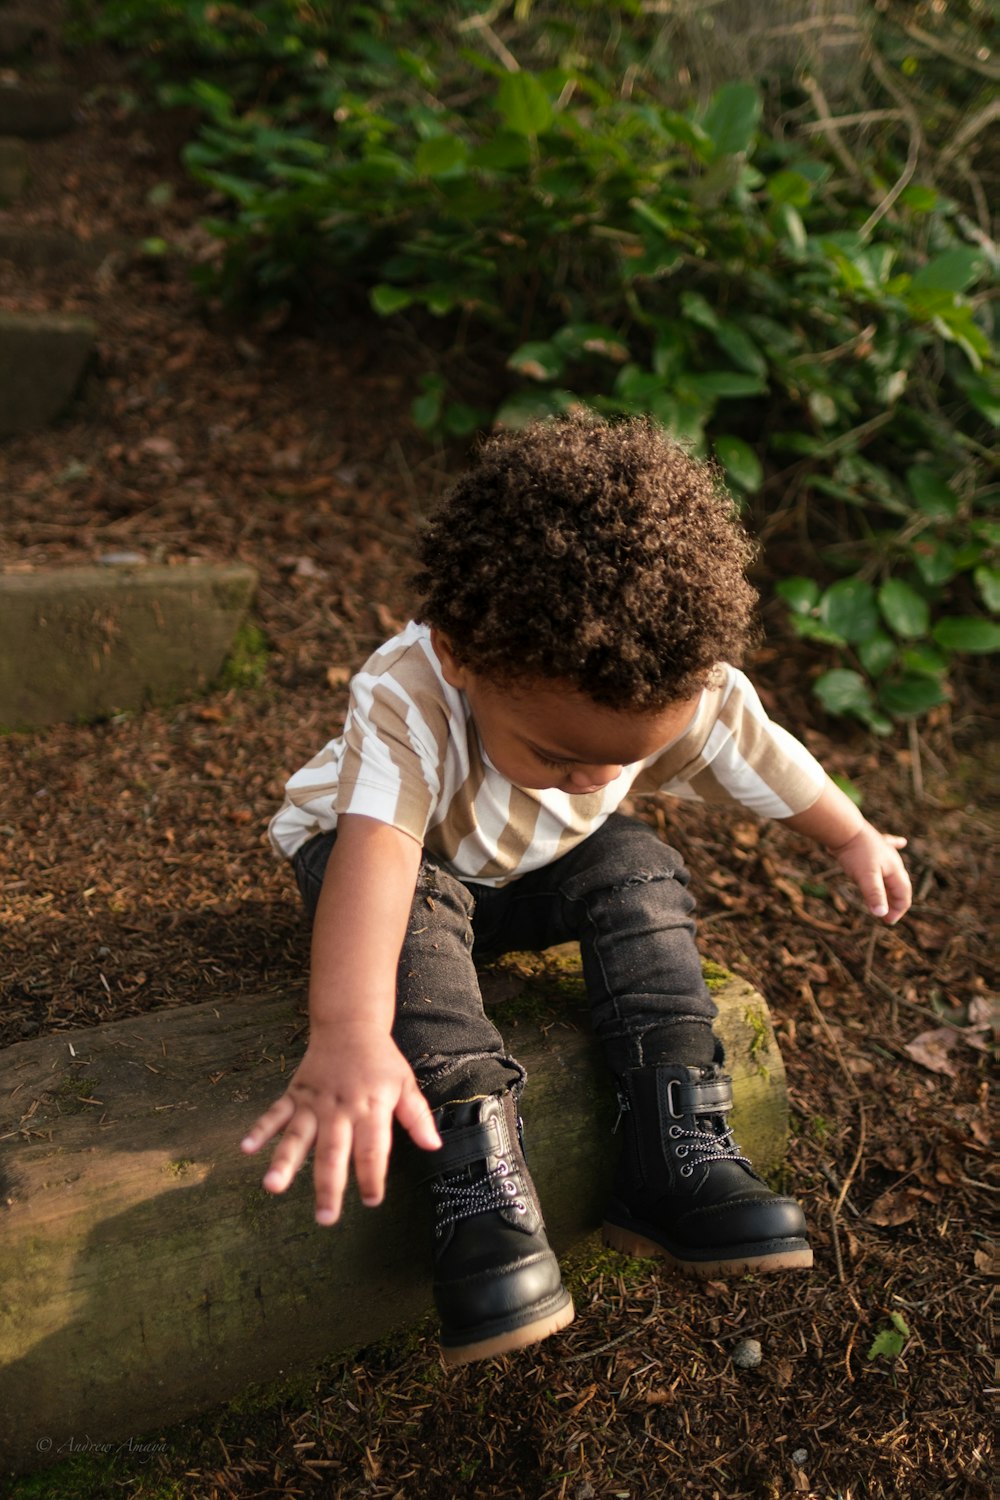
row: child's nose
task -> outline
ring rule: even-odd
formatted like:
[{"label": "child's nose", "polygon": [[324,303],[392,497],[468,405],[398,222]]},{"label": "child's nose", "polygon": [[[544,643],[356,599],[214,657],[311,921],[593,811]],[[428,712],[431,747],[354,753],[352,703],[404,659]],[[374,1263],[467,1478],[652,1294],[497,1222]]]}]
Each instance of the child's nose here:
[{"label": "child's nose", "polygon": [[623,768],[621,765],[580,765],[572,768],[569,774],[569,781],[573,790],[579,792],[587,792],[601,789],[609,784],[619,776]]}]

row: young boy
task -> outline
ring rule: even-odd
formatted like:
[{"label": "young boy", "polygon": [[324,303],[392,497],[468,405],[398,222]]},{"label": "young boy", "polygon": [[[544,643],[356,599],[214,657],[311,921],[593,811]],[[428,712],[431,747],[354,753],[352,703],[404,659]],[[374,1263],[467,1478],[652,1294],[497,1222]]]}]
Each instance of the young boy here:
[{"label": "young boy", "polygon": [[774,816],[823,844],[858,886],[872,915],[893,923],[908,909],[911,888],[898,852],[906,840],[878,833],[796,739],[770,721],[739,666],[751,637],[755,594],[743,575],[753,551],[712,471],[688,457],[649,422],[575,419],[537,424],[487,441],[423,536],[420,619],[382,647],[353,680],[345,730],[288,782],[285,802],[270,826],[275,849],[291,858],[313,925],[308,1048],[285,1093],[254,1125],[241,1146],[252,1153],[283,1131],[262,1184],[283,1192],[313,1149],[317,1223],[337,1221],[351,1160],[364,1203],[381,1202],[394,1117],[428,1153],[436,1208],[434,1287],[446,1362],[456,1364],[535,1343],[573,1319],[523,1155],[517,1102],[525,1075],[484,1013],[474,963],[577,938],[595,1027],[616,1082],[625,1122],[622,1155],[604,1225],[607,1242],[630,1253],[657,1254],[701,1276],[811,1265],[805,1222],[796,1202],[770,1192],[735,1145],[727,1124],[732,1088],[711,1026],[716,1012],[702,978],[683,861],[646,826],[615,811],[628,795],[662,792]]}]

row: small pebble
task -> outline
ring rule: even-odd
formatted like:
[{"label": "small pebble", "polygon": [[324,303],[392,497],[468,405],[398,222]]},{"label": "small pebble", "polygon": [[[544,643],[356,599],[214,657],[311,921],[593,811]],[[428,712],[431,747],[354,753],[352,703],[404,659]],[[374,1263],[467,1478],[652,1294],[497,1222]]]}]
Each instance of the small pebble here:
[{"label": "small pebble", "polygon": [[101,555],[98,560],[101,565],[109,567],[138,564],[145,561],[144,556],[136,551],[125,550],[107,552]]},{"label": "small pebble", "polygon": [[800,1467],[804,1466],[808,1458],[808,1451],[802,1447],[793,1451],[791,1458],[793,1463]]},{"label": "small pebble", "polygon": [[735,1366],[739,1369],[748,1369],[755,1368],[762,1363],[762,1347],[759,1340],[747,1338],[739,1341],[734,1347],[732,1353],[732,1359]]}]

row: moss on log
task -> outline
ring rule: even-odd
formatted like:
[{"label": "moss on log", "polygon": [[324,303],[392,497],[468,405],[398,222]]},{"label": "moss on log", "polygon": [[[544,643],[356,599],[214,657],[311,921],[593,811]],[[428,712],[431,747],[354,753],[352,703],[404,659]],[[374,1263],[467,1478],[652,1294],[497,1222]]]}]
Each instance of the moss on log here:
[{"label": "moss on log", "polygon": [[[274,1380],[406,1325],[429,1308],[429,1229],[420,1174],[428,1160],[404,1139],[396,1143],[386,1204],[368,1211],[351,1195],[341,1224],[330,1230],[314,1224],[309,1171],[280,1199],[259,1187],[265,1159],[242,1157],[237,1144],[253,1117],[276,1096],[304,1047],[305,1019],[288,1002],[238,1001],[187,1007],[14,1045],[0,1057],[0,1469],[23,1472],[62,1455],[70,1438],[119,1443],[234,1397],[252,1384]],[[588,1033],[577,958],[570,950],[506,963],[483,980],[493,1013],[530,1077],[523,1101],[527,1149],[554,1245],[559,1252],[597,1225],[615,1152],[613,1093]],[[783,1071],[764,1000],[744,982],[717,970],[710,976],[735,1087],[738,1138],[766,1174],[779,1169],[788,1120]]]}]

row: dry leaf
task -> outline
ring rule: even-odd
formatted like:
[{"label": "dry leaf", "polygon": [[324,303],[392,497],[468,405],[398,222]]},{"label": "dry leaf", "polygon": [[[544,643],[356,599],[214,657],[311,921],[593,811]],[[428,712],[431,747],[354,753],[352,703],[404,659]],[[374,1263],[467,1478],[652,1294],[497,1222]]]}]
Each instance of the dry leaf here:
[{"label": "dry leaf", "polygon": [[380,602],[374,605],[374,611],[381,629],[388,635],[395,635],[404,628],[402,622],[389,610],[387,606]]},{"label": "dry leaf", "polygon": [[985,1249],[977,1249],[974,1253],[974,1263],[977,1269],[982,1273],[989,1276],[995,1276],[1000,1275],[1000,1246],[991,1246]]},{"label": "dry leaf", "polygon": [[871,1223],[885,1227],[895,1227],[911,1221],[917,1215],[918,1207],[915,1195],[903,1188],[891,1188],[881,1194],[868,1212],[867,1217]]},{"label": "dry leaf", "polygon": [[991,999],[985,996],[976,996],[970,1002],[968,1008],[968,1021],[971,1026],[990,1028],[1000,1025],[1000,1018],[997,1007]]},{"label": "dry leaf", "polygon": [[327,668],[326,679],[329,686],[333,688],[339,688],[347,685],[351,679],[352,673],[350,667],[338,665]]},{"label": "dry leaf", "polygon": [[917,1063],[930,1071],[956,1077],[957,1070],[949,1055],[958,1040],[958,1033],[951,1027],[942,1027],[922,1033],[904,1045],[904,1051]]}]

